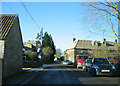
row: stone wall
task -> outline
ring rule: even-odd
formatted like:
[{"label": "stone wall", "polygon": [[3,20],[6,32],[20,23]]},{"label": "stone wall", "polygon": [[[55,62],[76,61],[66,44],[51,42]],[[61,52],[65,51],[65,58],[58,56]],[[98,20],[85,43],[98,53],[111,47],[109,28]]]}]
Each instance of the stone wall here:
[{"label": "stone wall", "polygon": [[74,53],[74,49],[71,49],[66,51],[68,55],[67,58],[67,60],[72,60],[70,61],[74,62],[74,57],[75,59]]},{"label": "stone wall", "polygon": [[3,59],[4,57],[4,40],[0,40],[0,59]]},{"label": "stone wall", "polygon": [[19,28],[20,28],[19,25],[19,21],[16,19],[14,22],[13,26],[12,27],[5,40],[5,52],[4,56],[3,69],[3,78],[7,77],[22,71],[23,54],[23,46],[22,41],[21,32]]},{"label": "stone wall", "polygon": [[0,59],[0,86],[2,85],[2,59]]},{"label": "stone wall", "polygon": [[2,63],[4,56],[4,40],[0,40],[0,86],[2,85],[2,70],[3,66],[2,68]]}]

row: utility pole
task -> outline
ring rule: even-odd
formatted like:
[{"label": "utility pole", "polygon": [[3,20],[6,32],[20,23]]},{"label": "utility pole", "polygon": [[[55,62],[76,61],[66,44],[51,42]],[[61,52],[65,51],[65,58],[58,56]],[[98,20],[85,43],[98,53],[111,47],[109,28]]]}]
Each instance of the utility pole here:
[{"label": "utility pole", "polygon": [[43,32],[43,27],[41,27],[41,53],[42,51],[42,44]]},{"label": "utility pole", "polygon": [[40,41],[41,45],[39,45],[40,49],[39,59],[40,58],[41,60],[43,55],[42,48],[42,44],[43,32],[43,27],[41,27],[40,38],[39,38],[41,42]]},{"label": "utility pole", "polygon": [[43,34],[43,27],[41,27],[41,33],[40,31],[41,39],[41,44],[40,55],[42,58],[43,54],[42,50],[42,46]]}]

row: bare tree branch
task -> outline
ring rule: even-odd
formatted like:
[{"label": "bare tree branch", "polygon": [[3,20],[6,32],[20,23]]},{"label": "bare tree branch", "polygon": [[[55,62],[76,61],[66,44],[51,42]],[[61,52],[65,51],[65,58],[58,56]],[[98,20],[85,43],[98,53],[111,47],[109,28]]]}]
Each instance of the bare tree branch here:
[{"label": "bare tree branch", "polygon": [[110,15],[115,16],[113,17],[119,18],[117,16],[108,11],[104,9],[102,9],[90,4],[90,6],[91,6],[96,9],[99,10],[103,11],[109,14]]},{"label": "bare tree branch", "polygon": [[118,40],[120,40],[120,38],[118,36],[119,34],[115,32],[115,27],[113,27],[113,25],[114,21],[111,21],[111,17],[112,19],[112,20],[116,18],[117,18],[119,25],[120,23],[120,10],[118,9],[118,5],[119,3],[115,0],[114,0],[111,2],[110,2],[106,0],[104,1],[106,2],[101,2],[89,3],[89,6],[93,7],[94,10],[95,8],[99,13],[101,11],[101,13],[102,14],[98,13],[98,15],[101,15],[103,14],[104,17],[103,20],[106,21],[105,24],[108,23],[108,24],[110,27],[112,31],[113,32],[105,30],[104,30],[99,27],[96,27],[100,30],[106,32],[113,33]]}]

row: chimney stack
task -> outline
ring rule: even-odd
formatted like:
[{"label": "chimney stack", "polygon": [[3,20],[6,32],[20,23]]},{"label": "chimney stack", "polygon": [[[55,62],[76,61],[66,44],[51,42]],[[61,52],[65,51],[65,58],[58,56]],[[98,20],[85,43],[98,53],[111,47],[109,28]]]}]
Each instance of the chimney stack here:
[{"label": "chimney stack", "polygon": [[117,39],[115,39],[115,43],[117,43]]},{"label": "chimney stack", "polygon": [[104,38],[103,42],[103,46],[106,46],[106,39]]},{"label": "chimney stack", "polygon": [[106,42],[106,39],[104,37],[104,42]]},{"label": "chimney stack", "polygon": [[76,39],[77,38],[73,38],[73,43]]}]

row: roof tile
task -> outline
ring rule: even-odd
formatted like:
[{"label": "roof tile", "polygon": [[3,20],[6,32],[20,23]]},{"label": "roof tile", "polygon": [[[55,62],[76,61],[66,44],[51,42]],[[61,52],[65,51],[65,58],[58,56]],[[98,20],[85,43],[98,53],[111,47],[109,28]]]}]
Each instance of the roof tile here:
[{"label": "roof tile", "polygon": [[6,15],[2,14],[4,15],[0,15],[0,39],[5,39],[13,24],[15,19],[17,18],[17,15]]}]

